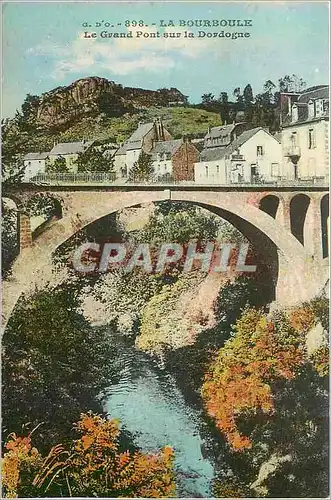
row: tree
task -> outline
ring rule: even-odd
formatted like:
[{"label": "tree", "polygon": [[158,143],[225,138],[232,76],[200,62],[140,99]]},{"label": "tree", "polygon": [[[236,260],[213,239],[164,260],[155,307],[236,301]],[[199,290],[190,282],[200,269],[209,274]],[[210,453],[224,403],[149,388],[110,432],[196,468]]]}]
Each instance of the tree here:
[{"label": "tree", "polygon": [[34,95],[28,94],[27,95],[21,107],[22,113],[22,117],[24,121],[28,121],[36,117],[37,112],[39,104],[39,97]]},{"label": "tree", "polygon": [[252,88],[250,84],[247,84],[243,92],[243,99],[246,106],[248,106],[252,104],[253,100],[253,93]]},{"label": "tree", "polygon": [[152,181],[155,172],[152,164],[153,163],[151,155],[147,154],[142,149],[138,159],[133,165],[133,166],[129,172],[129,181],[136,182],[145,182]]},{"label": "tree", "polygon": [[[302,311],[295,311],[288,317],[278,315],[273,319],[268,319],[261,313],[253,309],[245,312],[237,322],[234,328],[235,335],[231,338],[219,352],[219,356],[207,377],[203,389],[203,394],[207,402],[207,407],[211,415],[216,418],[217,424],[224,432],[232,447],[238,450],[250,447],[251,443],[249,437],[240,435],[236,421],[241,412],[255,411],[259,408],[265,414],[274,414],[274,405],[270,383],[276,379],[292,380],[305,363],[305,352],[302,347],[305,333],[314,325],[315,319],[312,309],[306,306],[305,313],[308,321],[302,322]],[[298,318],[298,324],[294,318]]]},{"label": "tree", "polygon": [[11,431],[21,433],[23,428],[33,428],[43,422],[38,433],[39,446],[46,446],[70,436],[72,431],[72,423],[78,419],[81,412],[92,410],[98,412],[102,411],[100,395],[109,384],[114,374],[108,361],[114,354],[114,350],[109,341],[109,334],[103,329],[93,329],[80,313],[76,312],[80,305],[75,283],[67,284],[54,289],[47,289],[35,293],[32,297],[23,297],[9,320],[3,339],[2,375],[3,383],[2,404],[3,432],[6,436]]},{"label": "tree", "polygon": [[214,104],[215,98],[214,94],[210,93],[206,93],[201,96],[202,101],[202,105],[205,107],[209,107],[213,105]]},{"label": "tree", "polygon": [[3,482],[5,497],[38,497],[42,496],[55,497],[170,497],[175,495],[175,488],[173,464],[174,458],[173,449],[166,445],[159,453],[149,454],[138,451],[132,453],[121,450],[119,441],[120,433],[118,420],[106,420],[97,415],[88,413],[82,414],[74,429],[79,436],[65,445],[58,444],[52,447],[48,454],[42,455],[32,444],[31,433],[26,437],[19,437],[15,434],[11,434],[5,446],[6,450],[3,463]]},{"label": "tree", "polygon": [[238,87],[234,89],[233,94],[236,99],[237,103],[240,103],[240,105],[243,101],[243,96],[241,95],[241,91],[240,87]]},{"label": "tree", "polygon": [[278,80],[279,87],[279,91],[282,92],[302,92],[306,86],[306,82],[300,77],[294,74],[290,75],[286,75]]},{"label": "tree", "polygon": [[221,104],[227,104],[228,102],[228,96],[227,92],[222,92],[221,91],[219,100]]},{"label": "tree", "polygon": [[63,156],[59,155],[54,161],[53,163],[48,163],[46,169],[47,173],[65,173],[69,172],[65,158]]},{"label": "tree", "polygon": [[78,168],[78,172],[108,172],[112,171],[113,164],[113,160],[108,159],[105,155],[105,147],[99,146],[91,146],[81,153],[79,153],[76,162]]}]

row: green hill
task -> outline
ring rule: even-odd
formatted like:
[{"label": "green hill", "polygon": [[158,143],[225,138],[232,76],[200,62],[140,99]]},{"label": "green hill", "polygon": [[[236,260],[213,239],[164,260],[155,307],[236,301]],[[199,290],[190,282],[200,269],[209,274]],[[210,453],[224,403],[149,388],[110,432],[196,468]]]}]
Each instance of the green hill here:
[{"label": "green hill", "polygon": [[22,133],[17,143],[18,147],[20,153],[43,151],[49,151],[53,146],[55,142],[65,142],[76,141],[84,139],[89,140],[96,140],[102,142],[111,142],[119,144],[127,139],[137,127],[139,122],[148,122],[153,120],[158,117],[162,117],[164,124],[174,138],[179,138],[183,136],[196,137],[204,137],[209,126],[214,126],[221,125],[220,115],[216,113],[210,112],[196,108],[184,107],[173,107],[169,108],[155,107],[133,114],[126,114],[120,117],[105,117],[101,115],[97,117],[85,117],[62,132],[53,132],[41,129],[32,134]]}]

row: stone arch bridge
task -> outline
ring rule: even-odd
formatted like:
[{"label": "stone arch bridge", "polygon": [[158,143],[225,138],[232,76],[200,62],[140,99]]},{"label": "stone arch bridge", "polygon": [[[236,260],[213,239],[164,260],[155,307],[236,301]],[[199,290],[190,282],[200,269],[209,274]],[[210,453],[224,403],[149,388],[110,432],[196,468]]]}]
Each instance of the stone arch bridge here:
[{"label": "stone arch bridge", "polygon": [[[275,301],[277,305],[289,306],[312,298],[322,290],[328,278],[328,221],[329,211],[328,188],[319,186],[206,186],[177,184],[177,185],[132,184],[114,185],[53,185],[41,186],[27,184],[14,188],[7,196],[16,202],[19,215],[19,230],[20,252],[13,265],[10,277],[3,282],[3,324],[5,325],[18,299],[22,293],[33,289],[41,279],[52,281],[51,261],[55,250],[72,236],[86,226],[105,216],[125,208],[166,200],[190,202],[206,208],[231,223],[247,237],[261,253],[266,255],[273,260],[276,271],[275,286]],[[57,217],[49,223],[37,238],[32,238],[29,216],[25,213],[25,205],[32,197],[45,195],[53,197],[58,207]]]}]

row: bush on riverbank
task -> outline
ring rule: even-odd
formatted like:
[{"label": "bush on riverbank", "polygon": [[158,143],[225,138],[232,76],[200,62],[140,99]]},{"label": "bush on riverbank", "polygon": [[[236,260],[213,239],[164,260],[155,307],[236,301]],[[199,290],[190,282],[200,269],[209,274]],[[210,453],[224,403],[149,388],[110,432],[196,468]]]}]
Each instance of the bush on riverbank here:
[{"label": "bush on riverbank", "polygon": [[25,297],[21,300],[10,319],[3,338],[2,374],[3,386],[2,400],[3,434],[5,439],[9,431],[21,434],[23,429],[31,429],[38,425],[38,446],[46,446],[71,435],[73,422],[78,420],[80,413],[89,410],[102,412],[102,401],[101,394],[115,377],[109,360],[116,354],[109,341],[107,332],[103,329],[93,329],[77,310],[81,306],[74,287],[67,284],[52,290],[37,291],[32,297]]},{"label": "bush on riverbank", "polygon": [[[267,316],[254,309],[246,310],[233,328],[233,335],[219,351],[218,356],[209,369],[202,388],[202,394],[208,413],[214,418],[216,425],[226,438],[233,452],[241,452],[242,458],[251,472],[251,488],[254,495],[278,497],[307,496],[324,496],[327,492],[327,472],[328,384],[327,373],[328,361],[326,340],[313,354],[307,352],[306,338],[307,332],[325,317],[325,301],[321,299],[293,310],[280,312]],[[219,481],[220,490],[223,484],[224,478]]]},{"label": "bush on riverbank", "polygon": [[65,445],[59,444],[52,447],[48,454],[41,454],[32,444],[31,433],[26,437],[17,437],[16,434],[11,434],[6,444],[3,465],[3,484],[5,497],[129,497],[169,497],[175,495],[175,489],[173,465],[174,455],[172,448],[166,447],[154,454],[145,454],[139,451],[132,453],[128,451],[121,451],[119,443],[119,423],[115,420],[105,420],[95,414],[82,414],[74,430],[81,436],[69,442]]}]

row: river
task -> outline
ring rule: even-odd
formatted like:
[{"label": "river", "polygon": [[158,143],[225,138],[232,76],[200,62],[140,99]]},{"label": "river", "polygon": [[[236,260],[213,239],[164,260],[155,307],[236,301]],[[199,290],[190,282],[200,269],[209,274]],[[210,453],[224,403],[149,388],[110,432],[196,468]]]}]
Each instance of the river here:
[{"label": "river", "polygon": [[121,423],[134,437],[134,443],[146,452],[156,451],[166,445],[173,447],[175,454],[175,461],[177,496],[182,497],[211,497],[211,483],[215,472],[213,464],[209,459],[203,456],[204,443],[199,434],[199,427],[202,421],[202,417],[199,412],[188,406],[178,388],[172,375],[158,368],[155,362],[145,354],[139,351],[132,345],[119,337],[113,336],[119,354],[113,362],[115,370],[119,376],[119,382],[111,386],[107,392],[106,410],[111,417],[120,419]]}]

